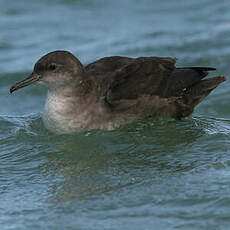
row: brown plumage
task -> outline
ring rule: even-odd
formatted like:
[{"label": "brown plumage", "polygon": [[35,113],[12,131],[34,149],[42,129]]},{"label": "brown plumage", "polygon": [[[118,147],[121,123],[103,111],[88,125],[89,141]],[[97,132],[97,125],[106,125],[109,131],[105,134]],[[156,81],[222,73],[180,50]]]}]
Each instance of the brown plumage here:
[{"label": "brown plumage", "polygon": [[167,116],[177,118],[182,118],[190,115],[193,111],[195,106],[199,103],[215,88],[227,78],[223,77],[216,77],[204,80],[201,80],[208,75],[208,71],[214,71],[216,68],[204,67],[193,67],[177,68],[175,67],[176,59],[171,58],[149,57],[131,58],[115,56],[113,57],[107,57],[90,64],[85,67],[86,73],[90,78],[96,88],[98,88],[98,93],[113,110],[128,110],[148,116],[154,115],[157,116]]},{"label": "brown plumage", "polygon": [[42,57],[35,65],[33,73],[26,79],[18,83],[11,87],[10,92],[11,92],[35,82],[40,83],[48,87],[49,91],[45,107],[44,120],[47,127],[52,130],[62,133],[66,133],[98,128],[101,129],[113,129],[139,118],[158,116],[172,117],[178,119],[188,116],[193,112],[195,106],[201,102],[210,92],[226,79],[225,77],[215,77],[204,80],[202,79],[207,76],[209,70],[214,72],[215,68],[203,67],[195,67],[175,68],[176,60],[172,58],[148,57],[131,58],[116,56],[103,58],[92,63],[84,67],[74,55],[66,51],[54,51]]}]

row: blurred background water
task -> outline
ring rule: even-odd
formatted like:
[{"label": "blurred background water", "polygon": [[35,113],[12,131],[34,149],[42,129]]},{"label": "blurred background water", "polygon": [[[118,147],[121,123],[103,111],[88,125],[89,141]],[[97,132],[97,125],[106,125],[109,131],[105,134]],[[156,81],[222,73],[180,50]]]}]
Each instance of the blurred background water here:
[{"label": "blurred background water", "polygon": [[93,0],[28,0],[12,1],[0,0],[0,93],[1,97],[0,116],[0,230],[17,229],[139,229],[229,229],[230,223],[230,132],[229,81],[221,85],[203,102],[197,108],[193,116],[182,121],[166,120],[146,120],[115,131],[96,131],[86,132],[75,135],[65,135],[59,136],[49,133],[42,124],[41,116],[46,90],[37,86],[32,86],[19,91],[12,95],[8,94],[10,86],[30,73],[36,60],[47,52],[59,49],[72,51],[85,65],[103,56],[121,55],[134,57],[141,56],[170,56],[178,58],[177,66],[212,66],[217,68],[216,75],[230,76],[230,7],[229,0],[194,0],[190,1],[130,0]]}]

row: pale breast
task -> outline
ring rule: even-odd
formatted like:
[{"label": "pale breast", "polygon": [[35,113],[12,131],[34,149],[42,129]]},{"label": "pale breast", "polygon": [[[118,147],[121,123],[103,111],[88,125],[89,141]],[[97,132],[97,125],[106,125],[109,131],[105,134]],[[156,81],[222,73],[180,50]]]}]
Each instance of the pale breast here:
[{"label": "pale breast", "polygon": [[59,96],[59,95],[48,93],[44,109],[43,117],[43,121],[46,127],[53,132],[58,133],[71,133],[81,131],[82,127],[81,126],[81,122],[78,118],[80,112],[77,111],[77,101],[74,103],[73,99]]},{"label": "pale breast", "polygon": [[77,98],[65,97],[62,95],[58,95],[54,93],[49,92],[46,100],[43,117],[43,121],[46,127],[51,131],[57,133],[74,133],[79,132],[85,130],[98,129],[111,130],[116,128],[120,126],[120,119],[117,120],[115,116],[108,111],[100,102],[95,102],[86,99],[83,101]]}]

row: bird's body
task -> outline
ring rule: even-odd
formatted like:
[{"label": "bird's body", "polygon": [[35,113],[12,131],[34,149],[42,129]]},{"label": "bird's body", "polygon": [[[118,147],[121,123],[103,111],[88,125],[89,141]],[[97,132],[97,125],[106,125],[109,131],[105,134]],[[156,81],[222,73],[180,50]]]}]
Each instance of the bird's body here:
[{"label": "bird's body", "polygon": [[16,84],[11,88],[11,92],[17,89],[25,86],[35,81],[48,86],[48,94],[45,106],[43,118],[45,124],[48,129],[58,133],[72,133],[84,130],[97,129],[111,130],[140,118],[159,116],[168,117],[172,117],[178,119],[188,116],[193,112],[195,106],[199,103],[215,88],[222,82],[226,80],[225,77],[218,77],[202,80],[207,74],[215,68],[201,67],[176,68],[175,65],[176,60],[172,58],[146,57],[136,58],[132,58],[116,56],[103,58],[84,67],[77,58],[67,51],[54,51],[42,57],[36,64],[33,72],[31,76],[25,80]]},{"label": "bird's body", "polygon": [[77,97],[71,97],[60,94],[57,94],[52,92],[48,92],[43,115],[43,120],[46,127],[50,130],[56,133],[71,133],[78,132],[83,130],[98,129],[111,130],[120,126],[124,121],[123,116],[118,116],[112,113],[99,101],[95,97],[91,96],[85,98]]}]

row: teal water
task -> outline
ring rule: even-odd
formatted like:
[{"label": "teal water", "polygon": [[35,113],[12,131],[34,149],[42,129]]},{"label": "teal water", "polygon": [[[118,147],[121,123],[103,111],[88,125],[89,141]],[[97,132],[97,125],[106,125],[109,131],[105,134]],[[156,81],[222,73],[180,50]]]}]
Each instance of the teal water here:
[{"label": "teal water", "polygon": [[145,120],[114,131],[93,131],[72,135],[56,135],[47,131],[42,123],[41,116],[46,90],[37,86],[32,86],[16,92],[13,96],[9,94],[10,86],[30,73],[36,60],[46,53],[58,49],[65,49],[71,51],[85,64],[104,56],[118,55],[133,56],[170,56],[178,58],[178,66],[212,66],[218,68],[214,75],[230,76],[230,5],[228,0],[218,1],[214,0],[174,1],[126,0],[107,1],[99,0],[92,1],[86,0],[46,0],[34,1],[28,0],[12,1],[0,0],[0,94],[1,98],[0,115],[0,230],[45,229],[128,229],[136,230],[159,229],[229,229],[230,223],[230,132],[229,81],[221,85],[198,106],[192,117],[181,121],[176,121],[169,119]]}]

